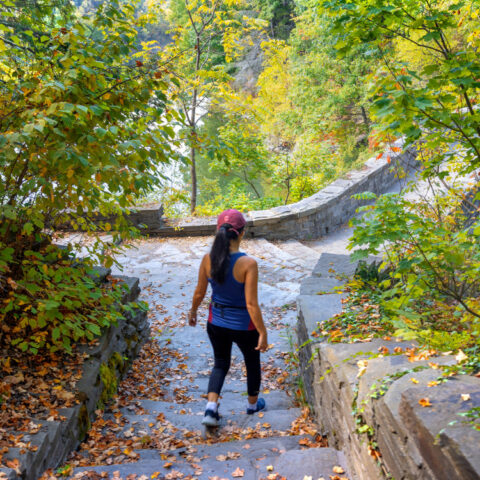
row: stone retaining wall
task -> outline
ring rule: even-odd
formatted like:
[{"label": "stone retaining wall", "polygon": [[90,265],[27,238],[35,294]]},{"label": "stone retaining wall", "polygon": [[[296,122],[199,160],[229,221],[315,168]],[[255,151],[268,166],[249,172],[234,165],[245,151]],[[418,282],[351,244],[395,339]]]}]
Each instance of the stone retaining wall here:
[{"label": "stone retaining wall", "polygon": [[[248,236],[282,240],[291,238],[300,239],[318,238],[338,228],[353,217],[358,207],[366,202],[351,199],[352,195],[366,191],[370,191],[379,194],[384,192],[397,181],[395,173],[398,166],[409,170],[417,166],[415,150],[409,150],[399,154],[392,151],[386,152],[382,158],[371,158],[366,162],[361,170],[349,172],[346,177],[335,181],[314,195],[295,203],[266,210],[249,212],[246,216],[247,220]],[[214,234],[216,229],[216,218],[211,217],[207,218],[192,217],[179,220],[165,219],[165,224],[158,229],[144,221],[147,226],[145,232],[156,236],[202,236]],[[401,148],[401,141],[397,141],[393,148],[397,149]]]},{"label": "stone retaining wall", "polygon": [[[299,315],[297,329],[299,344],[304,346],[299,351],[307,398],[324,433],[328,435],[330,446],[343,450],[356,480],[372,480],[392,477],[396,480],[476,480],[480,479],[480,431],[465,423],[458,414],[480,406],[480,378],[465,375],[452,377],[445,383],[429,388],[428,383],[439,378],[439,371],[428,367],[428,362],[451,364],[457,362],[453,356],[439,356],[427,360],[412,362],[402,353],[393,354],[396,347],[404,349],[413,346],[412,342],[388,341],[377,339],[367,343],[341,344],[327,343],[311,335],[318,323],[341,311],[343,294],[335,293],[334,287],[342,285],[341,275],[352,275],[356,266],[344,255],[323,254],[310,277],[302,285],[297,302]],[[369,446],[368,432],[360,435],[356,430],[363,425],[372,427],[370,440],[377,442],[381,458],[375,459]],[[360,377],[357,361],[367,359],[367,370]],[[370,396],[382,386],[388,387],[385,394],[374,399]],[[429,398],[432,406],[423,408],[418,401],[423,398]],[[393,374],[394,378],[385,385],[385,376]],[[388,348],[389,354],[378,354],[383,347]],[[470,400],[464,401],[460,394],[470,394]]]},{"label": "stone retaining wall", "polygon": [[[134,314],[127,314],[123,320],[119,321],[117,326],[112,325],[102,336],[97,344],[82,350],[89,355],[83,366],[83,374],[76,386],[78,403],[75,407],[59,409],[59,414],[66,419],[62,421],[49,421],[32,418],[33,423],[43,425],[38,433],[23,436],[22,441],[39,447],[35,452],[29,451],[23,453],[17,448],[10,448],[3,456],[3,462],[15,459],[20,460],[20,476],[12,469],[0,468],[0,478],[7,480],[37,480],[45,470],[56,467],[65,461],[70,452],[76,449],[84,438],[94,418],[94,413],[111,394],[108,388],[113,386],[104,384],[100,370],[107,371],[118,382],[126,374],[131,362],[137,355],[142,345],[149,338],[149,328],[146,311],[137,310]],[[115,276],[115,278],[125,283],[128,287],[122,299],[122,303],[136,301],[140,291],[138,278]],[[110,271],[99,267],[98,272],[98,281],[103,282]]]}]

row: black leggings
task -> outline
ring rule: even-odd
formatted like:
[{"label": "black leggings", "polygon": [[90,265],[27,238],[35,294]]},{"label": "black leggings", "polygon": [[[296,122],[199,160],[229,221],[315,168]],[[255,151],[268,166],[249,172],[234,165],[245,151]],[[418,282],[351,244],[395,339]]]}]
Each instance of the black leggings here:
[{"label": "black leggings", "polygon": [[260,352],[254,348],[258,345],[259,333],[255,330],[234,330],[214,325],[207,321],[207,332],[213,348],[214,356],[214,366],[210,376],[208,387],[208,392],[212,392],[220,394],[227,372],[228,373],[231,361],[231,355],[232,343],[235,342],[243,354],[247,373],[247,391],[249,396],[255,396],[259,394],[261,378],[260,356]]}]

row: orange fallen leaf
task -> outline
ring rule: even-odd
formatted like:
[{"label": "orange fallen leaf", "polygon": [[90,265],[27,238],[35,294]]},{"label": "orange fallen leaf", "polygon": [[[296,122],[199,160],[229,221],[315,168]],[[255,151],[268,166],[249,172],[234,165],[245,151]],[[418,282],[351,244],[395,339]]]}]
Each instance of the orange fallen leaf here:
[{"label": "orange fallen leaf", "polygon": [[430,387],[432,387],[437,385],[440,383],[437,381],[432,381],[428,382],[427,386]]},{"label": "orange fallen leaf", "polygon": [[19,459],[15,459],[11,460],[7,460],[6,463],[7,467],[13,469],[19,475],[21,475],[20,464],[20,463]]},{"label": "orange fallen leaf", "polygon": [[346,472],[344,470],[341,466],[334,466],[332,470],[333,470],[334,473],[342,474]]},{"label": "orange fallen leaf", "polygon": [[429,400],[429,398],[421,398],[418,403],[423,407],[427,407],[432,405]]}]

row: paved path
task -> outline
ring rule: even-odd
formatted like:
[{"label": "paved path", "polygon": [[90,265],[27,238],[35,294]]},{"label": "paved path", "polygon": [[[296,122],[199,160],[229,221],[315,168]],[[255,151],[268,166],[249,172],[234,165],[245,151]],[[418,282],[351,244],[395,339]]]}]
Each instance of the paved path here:
[{"label": "paved path", "polygon": [[246,404],[244,367],[240,351],[234,347],[232,367],[224,387],[220,408],[223,423],[216,436],[202,439],[200,424],[205,406],[205,394],[212,361],[211,349],[205,329],[207,303],[200,308],[198,327],[186,326],[186,313],[189,307],[201,258],[209,250],[211,238],[198,238],[152,239],[138,242],[118,259],[124,267],[123,274],[138,276],[142,287],[142,298],[149,302],[153,337],[134,364],[127,378],[121,385],[117,402],[98,417],[88,438],[70,462],[75,468],[70,478],[177,479],[218,480],[240,478],[248,479],[289,480],[350,478],[342,473],[345,463],[341,453],[327,447],[307,414],[295,400],[294,392],[298,388],[292,346],[296,337],[294,329],[296,319],[295,302],[300,282],[314,267],[322,251],[322,241],[309,245],[293,241],[274,243],[259,239],[245,241],[242,249],[258,260],[260,273],[259,296],[269,334],[270,349],[262,356],[263,370],[262,396],[267,400],[267,411],[249,417],[244,413]]}]

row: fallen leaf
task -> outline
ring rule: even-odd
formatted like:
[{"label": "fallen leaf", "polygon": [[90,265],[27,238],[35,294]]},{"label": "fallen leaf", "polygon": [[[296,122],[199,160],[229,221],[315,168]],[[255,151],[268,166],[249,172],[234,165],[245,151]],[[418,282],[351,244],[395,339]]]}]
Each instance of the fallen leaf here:
[{"label": "fallen leaf", "polygon": [[420,383],[419,382],[417,379],[412,377],[411,379],[410,379],[412,383],[416,384]]},{"label": "fallen leaf", "polygon": [[237,477],[235,478],[243,477],[244,475],[244,469],[240,469],[240,467],[236,467],[238,468],[233,472],[232,473],[232,477]]},{"label": "fallen leaf", "polygon": [[366,371],[368,363],[368,360],[359,360],[357,363],[359,370],[357,374],[357,378],[358,378],[363,375]]},{"label": "fallen leaf", "polygon": [[334,466],[332,470],[333,470],[334,473],[341,474],[345,473],[344,469],[340,466]]},{"label": "fallen leaf", "polygon": [[6,463],[7,467],[13,469],[19,475],[21,475],[20,464],[20,463],[19,459],[15,459],[11,460],[7,460]]},{"label": "fallen leaf", "polygon": [[462,401],[467,401],[471,399],[471,398],[470,394],[461,394],[461,397]]},{"label": "fallen leaf", "polygon": [[457,363],[461,363],[468,359],[468,356],[460,349],[458,353],[455,357]]},{"label": "fallen leaf", "polygon": [[428,382],[427,386],[429,387],[433,387],[439,384],[439,382],[437,381],[432,381]]},{"label": "fallen leaf", "polygon": [[432,405],[429,400],[429,398],[421,398],[418,403],[423,407],[428,407]]},{"label": "fallen leaf", "polygon": [[273,469],[274,469],[272,465],[270,465],[266,467],[266,470],[269,471],[273,471]]}]

